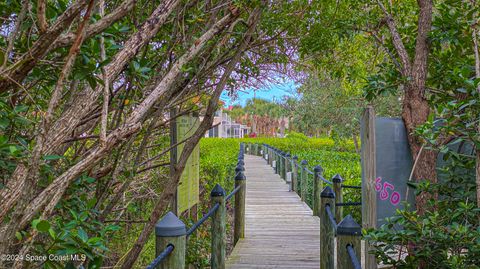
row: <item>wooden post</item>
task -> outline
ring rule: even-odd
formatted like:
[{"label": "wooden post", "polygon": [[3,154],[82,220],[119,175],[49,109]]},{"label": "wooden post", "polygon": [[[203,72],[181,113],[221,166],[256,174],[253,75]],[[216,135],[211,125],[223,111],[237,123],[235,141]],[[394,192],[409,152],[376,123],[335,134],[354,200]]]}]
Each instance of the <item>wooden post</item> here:
[{"label": "wooden post", "polygon": [[320,218],[320,210],[319,212],[321,205],[320,192],[323,188],[323,182],[320,178],[321,175],[322,177],[323,168],[319,165],[318,165],[314,167],[314,180],[313,201],[313,215],[315,216],[319,216]]},{"label": "wooden post", "polygon": [[242,186],[236,194],[235,192],[235,197],[234,220],[234,244],[235,246],[240,238],[244,238],[245,230],[245,207],[246,185],[246,178],[242,171],[236,175],[235,180],[235,187]]},{"label": "wooden post", "polygon": [[353,219],[351,215],[347,215],[338,225],[337,230],[337,269],[355,269],[352,263],[352,261],[347,251],[347,246],[351,246],[353,248],[356,257],[359,264],[361,263],[360,252],[361,254],[361,226]]},{"label": "wooden post", "polygon": [[[336,174],[332,179],[334,194],[335,192],[335,203],[343,203],[343,197],[341,185],[343,181],[343,178],[338,174]],[[340,207],[336,207],[335,216],[336,220],[340,220],[343,219],[343,207],[339,206]]]},{"label": "wooden post", "polygon": [[236,167],[235,170],[235,174],[236,176],[239,172],[243,172],[245,169],[242,163],[239,162]]},{"label": "wooden post", "polygon": [[335,213],[335,195],[332,189],[328,186],[323,189],[320,195],[321,199],[320,216],[320,269],[334,269],[334,249],[335,227],[331,222],[328,216],[326,209],[328,204],[333,214]]},{"label": "wooden post", "polygon": [[[292,185],[291,166],[291,156],[288,152],[285,156],[285,179],[287,184],[289,184],[289,191],[293,190],[292,189]],[[288,181],[288,176],[290,172],[290,181]]]},{"label": "wooden post", "polygon": [[272,159],[271,152],[271,148],[268,144],[267,149],[268,158],[267,161],[268,165],[272,166],[271,165],[271,157]]},{"label": "wooden post", "polygon": [[284,158],[285,154],[282,150],[279,155],[280,163],[280,172],[279,174],[282,179],[286,180],[285,173],[285,165]]},{"label": "wooden post", "polygon": [[276,161],[275,172],[277,174],[279,174],[279,150],[277,149],[275,149],[275,163]]},{"label": "wooden post", "polygon": [[294,155],[292,159],[292,187],[292,191],[296,192],[298,189],[297,183],[298,175],[298,156]]},{"label": "wooden post", "polygon": [[186,241],[186,227],[184,223],[172,212],[168,212],[155,226],[156,242],[156,256],[163,252],[166,247],[170,244],[174,246],[174,250],[157,266],[157,269],[185,269]]},{"label": "wooden post", "polygon": [[272,166],[273,164],[274,156],[273,152],[273,148],[271,146],[269,149],[269,165]]},{"label": "wooden post", "polygon": [[307,180],[308,177],[306,169],[308,163],[306,160],[302,160],[301,165],[301,178],[300,182],[301,200],[305,202],[306,201],[307,189],[308,185]]},{"label": "wooden post", "polygon": [[283,176],[284,180],[287,180],[287,175],[286,177],[287,171],[287,153],[285,152],[283,152],[282,165],[283,171],[282,169],[283,173]]},{"label": "wooden post", "polygon": [[[375,189],[376,167],[375,117],[375,113],[372,106],[368,106],[364,112],[362,120],[362,128],[361,152],[363,180],[362,185],[362,227],[365,229],[376,228],[376,219],[377,201]],[[377,268],[376,260],[374,255],[368,253],[374,250],[370,244],[365,243],[365,249],[363,253],[365,262],[365,269],[373,269]]]},{"label": "wooden post", "polygon": [[211,269],[225,269],[226,245],[226,217],[225,196],[225,192],[223,188],[218,184],[217,184],[212,190],[210,195],[211,199],[211,205],[214,206],[217,202],[219,205],[218,209],[215,212],[212,217],[211,234],[212,237],[211,242]]}]

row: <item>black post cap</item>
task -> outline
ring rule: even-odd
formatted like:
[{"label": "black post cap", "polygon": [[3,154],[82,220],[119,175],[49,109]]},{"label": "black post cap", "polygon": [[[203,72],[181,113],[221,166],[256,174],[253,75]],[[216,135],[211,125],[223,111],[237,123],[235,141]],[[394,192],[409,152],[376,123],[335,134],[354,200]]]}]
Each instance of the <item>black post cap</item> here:
[{"label": "black post cap", "polygon": [[301,163],[301,165],[306,165],[309,163],[305,160],[302,160]]},{"label": "black post cap", "polygon": [[319,173],[323,172],[323,168],[319,165],[316,165],[314,168],[314,172]]},{"label": "black post cap", "polygon": [[343,182],[343,178],[338,174],[337,174],[333,176],[332,181],[332,182],[336,183],[340,183]]},{"label": "black post cap", "polygon": [[330,186],[326,186],[323,190],[320,195],[320,197],[325,198],[335,198],[335,194],[331,187]]},{"label": "black post cap", "polygon": [[246,180],[246,178],[243,172],[239,172],[235,177],[235,180]]},{"label": "black post cap", "polygon": [[218,197],[225,196],[225,190],[217,183],[213,189],[212,190],[210,194],[211,197]]},{"label": "black post cap", "polygon": [[184,223],[173,213],[170,211],[158,222],[156,223],[155,228],[155,235],[161,237],[168,237],[181,236],[186,235],[186,227]]},{"label": "black post cap", "polygon": [[243,165],[239,164],[238,164],[235,169],[235,172],[238,172],[245,171],[245,169]]},{"label": "black post cap", "polygon": [[298,160],[298,156],[296,155],[294,155],[293,158],[294,160]]},{"label": "black post cap", "polygon": [[338,225],[337,228],[337,235],[361,235],[362,231],[361,227],[353,218],[349,213]]},{"label": "black post cap", "polygon": [[285,156],[288,158],[292,157],[291,156],[290,152],[289,154],[288,152]]}]

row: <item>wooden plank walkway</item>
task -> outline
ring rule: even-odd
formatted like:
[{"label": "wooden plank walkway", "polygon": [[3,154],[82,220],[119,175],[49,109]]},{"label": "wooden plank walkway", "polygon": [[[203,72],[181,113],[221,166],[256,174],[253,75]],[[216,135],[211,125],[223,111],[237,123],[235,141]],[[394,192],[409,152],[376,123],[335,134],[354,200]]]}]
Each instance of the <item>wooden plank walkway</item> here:
[{"label": "wooden plank walkway", "polygon": [[245,174],[247,179],[246,198],[246,217],[245,238],[239,241],[227,261],[227,268],[233,269],[278,268],[282,269],[289,268],[307,269],[320,267],[320,239],[319,218],[312,216],[312,211],[298,196],[295,192],[288,192],[288,186],[284,180],[274,173],[272,168],[259,156],[245,155]]}]

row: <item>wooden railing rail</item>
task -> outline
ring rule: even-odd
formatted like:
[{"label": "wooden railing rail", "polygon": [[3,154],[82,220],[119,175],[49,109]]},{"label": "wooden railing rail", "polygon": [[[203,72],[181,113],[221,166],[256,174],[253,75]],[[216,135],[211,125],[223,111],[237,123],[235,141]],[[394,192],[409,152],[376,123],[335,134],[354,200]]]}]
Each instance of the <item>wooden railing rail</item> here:
[{"label": "wooden railing rail", "polygon": [[[362,202],[343,202],[343,196],[342,189],[346,188],[355,189],[361,189],[361,186],[343,185],[343,178],[338,174],[333,176],[331,180],[326,180],[323,176],[323,169],[320,165],[316,165],[313,170],[308,169],[308,164],[306,160],[297,161],[299,158],[267,144],[262,144],[248,143],[246,146],[246,151],[253,155],[262,156],[273,168],[276,173],[290,185],[290,191],[295,191],[304,202],[311,201],[313,215],[320,217],[320,243],[321,247],[320,256],[321,269],[333,269],[335,264],[337,269],[361,269],[360,259],[359,255],[361,252],[361,227],[350,214],[343,218],[343,206],[361,206]],[[313,186],[309,186],[308,176],[313,176]],[[337,255],[335,260],[334,254],[336,249]],[[324,189],[323,184],[328,184]]]},{"label": "wooden railing rail", "polygon": [[[233,197],[235,197],[234,208],[234,244],[236,244],[240,238],[243,238],[245,233],[245,204],[246,178],[244,174],[244,156],[245,146],[241,142],[238,157],[238,162],[235,171],[235,188],[230,194],[226,195],[224,190],[218,183],[212,190],[210,194],[211,202],[210,210],[197,222],[191,228],[187,230],[185,224],[176,216],[171,212],[167,213],[155,226],[156,242],[156,257],[147,267],[147,269],[183,269],[186,267],[185,260],[187,245],[187,237],[195,232],[207,219],[211,218],[211,254],[210,263],[212,269],[224,269],[226,257],[226,203]],[[260,150],[259,146],[254,150]]]}]

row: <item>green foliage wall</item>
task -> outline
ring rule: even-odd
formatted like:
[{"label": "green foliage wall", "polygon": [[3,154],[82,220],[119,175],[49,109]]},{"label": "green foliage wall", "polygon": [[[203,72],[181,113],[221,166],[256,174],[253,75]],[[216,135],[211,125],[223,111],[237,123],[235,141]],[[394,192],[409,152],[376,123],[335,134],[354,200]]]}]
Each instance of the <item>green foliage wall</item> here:
[{"label": "green foliage wall", "polygon": [[[307,168],[312,172],[316,165],[320,165],[324,169],[323,177],[329,181],[334,175],[339,174],[344,180],[344,185],[350,185],[361,186],[361,175],[360,156],[355,151],[352,140],[346,143],[341,145],[336,144],[335,141],[329,138],[309,138],[299,135],[285,138],[247,138],[241,140],[247,143],[266,143],[298,157],[298,163],[305,159],[308,163]],[[361,202],[361,191],[357,189],[343,189],[344,202]],[[306,201],[309,206],[313,208],[313,176],[308,174],[307,181],[307,197]],[[361,221],[361,207],[345,207],[343,215],[350,214],[359,222]]]}]

